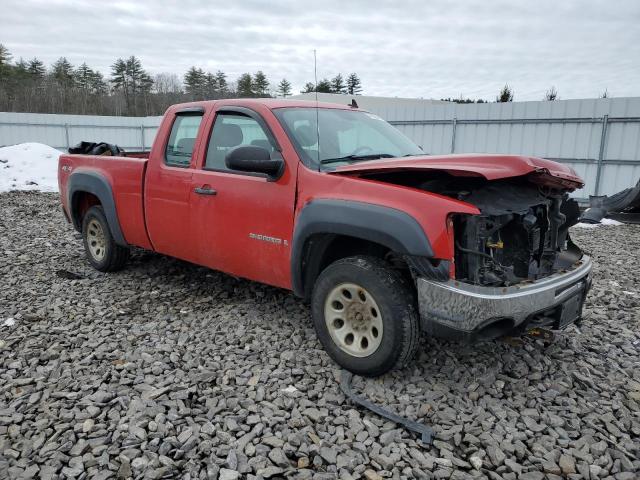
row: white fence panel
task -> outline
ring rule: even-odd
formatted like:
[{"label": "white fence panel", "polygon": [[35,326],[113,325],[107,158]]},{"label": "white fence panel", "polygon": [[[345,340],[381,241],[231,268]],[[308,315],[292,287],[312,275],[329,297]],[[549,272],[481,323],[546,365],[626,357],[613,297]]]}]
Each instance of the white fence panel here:
[{"label": "white fence panel", "polygon": [[128,150],[148,150],[151,146],[162,117],[133,117],[97,116],[41,114],[0,112],[0,145],[7,145],[26,142],[37,142],[46,144],[58,149],[65,150],[81,141],[96,141],[114,143]]},{"label": "white fence panel", "polygon": [[[640,98],[587,99],[579,100],[473,104],[460,104],[426,100],[319,94],[319,100],[348,104],[354,97],[361,108],[374,112],[392,123],[430,154],[461,153],[508,153],[536,156],[553,159],[570,165],[585,179],[586,187],[574,194],[582,199],[594,194],[611,194],[635,184],[640,176]],[[28,142],[40,142],[64,150],[80,141],[104,141],[115,143],[128,150],[149,150],[162,117],[124,117],[6,113],[0,113],[0,145]],[[304,94],[295,97],[313,99],[314,95]]]}]

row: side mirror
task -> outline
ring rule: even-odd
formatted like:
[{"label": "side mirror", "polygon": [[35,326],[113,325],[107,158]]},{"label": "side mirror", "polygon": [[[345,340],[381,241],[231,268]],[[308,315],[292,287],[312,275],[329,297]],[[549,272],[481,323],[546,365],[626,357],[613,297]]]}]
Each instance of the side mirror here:
[{"label": "side mirror", "polygon": [[240,146],[230,151],[225,158],[225,164],[229,169],[241,171],[245,172],[260,173],[266,174],[272,177],[278,177],[284,168],[284,161],[282,158],[272,159],[270,151],[262,147],[254,146]]}]

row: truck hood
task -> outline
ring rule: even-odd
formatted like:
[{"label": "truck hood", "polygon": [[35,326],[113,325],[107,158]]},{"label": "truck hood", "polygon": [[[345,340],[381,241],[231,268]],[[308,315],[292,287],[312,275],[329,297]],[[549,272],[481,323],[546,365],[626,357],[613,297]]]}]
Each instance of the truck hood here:
[{"label": "truck hood", "polygon": [[488,180],[495,180],[515,177],[526,176],[535,184],[558,188],[573,190],[584,186],[584,182],[571,167],[550,160],[533,157],[514,155],[472,154],[452,154],[454,155],[428,156],[429,155],[374,160],[337,167],[331,174],[364,175],[375,173],[406,171],[442,171],[454,176],[481,176]]}]

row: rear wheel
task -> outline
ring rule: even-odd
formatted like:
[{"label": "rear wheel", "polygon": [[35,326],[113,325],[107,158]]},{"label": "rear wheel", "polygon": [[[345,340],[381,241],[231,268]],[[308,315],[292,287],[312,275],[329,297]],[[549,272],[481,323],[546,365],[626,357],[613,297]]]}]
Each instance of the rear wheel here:
[{"label": "rear wheel", "polygon": [[336,363],[354,373],[367,376],[376,376],[406,365],[413,357],[417,349],[420,334],[415,295],[402,275],[381,259],[365,256],[355,256],[336,261],[324,270],[317,279],[312,295],[312,312],[315,329],[324,348]]},{"label": "rear wheel", "polygon": [[116,244],[112,236],[103,210],[101,206],[94,206],[88,209],[83,219],[82,232],[84,247],[87,258],[93,267],[100,271],[105,272],[116,271],[122,268],[126,262],[129,256],[129,249]]}]

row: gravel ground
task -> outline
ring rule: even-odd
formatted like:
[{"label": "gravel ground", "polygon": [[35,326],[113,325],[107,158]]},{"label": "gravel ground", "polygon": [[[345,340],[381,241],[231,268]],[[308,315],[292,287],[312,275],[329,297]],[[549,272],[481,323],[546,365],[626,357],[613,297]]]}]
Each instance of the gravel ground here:
[{"label": "gravel ground", "polygon": [[55,194],[9,193],[0,197],[0,478],[28,477],[51,478],[326,478],[549,479],[610,478],[628,480],[640,478],[640,226],[575,229],[574,238],[595,256],[595,281],[582,326],[557,335],[550,344],[531,338],[504,340],[469,347],[428,339],[413,367],[373,380],[355,379],[353,389],[409,418],[433,425],[438,439],[426,448],[410,433],[352,405],[338,390],[339,369],[328,359],[314,336],[307,306],[288,292],[248,282],[158,255],[138,252],[123,272],[105,275],[91,269],[85,260],[79,236],[63,221]]}]

